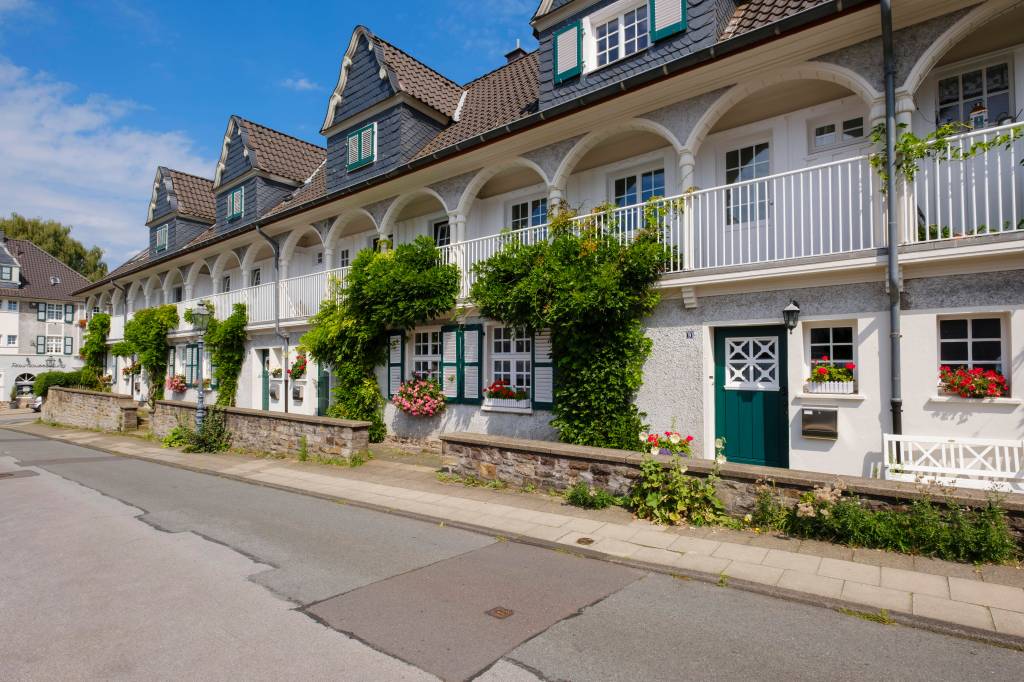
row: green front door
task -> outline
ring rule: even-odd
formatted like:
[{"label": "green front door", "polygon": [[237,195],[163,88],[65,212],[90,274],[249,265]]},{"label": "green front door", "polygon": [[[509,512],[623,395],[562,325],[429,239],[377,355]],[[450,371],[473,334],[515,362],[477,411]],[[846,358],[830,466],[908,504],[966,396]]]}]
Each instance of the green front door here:
[{"label": "green front door", "polygon": [[330,387],[329,389],[330,374],[326,367],[318,365],[317,394],[318,401],[317,404],[317,416],[326,416],[330,403]]},{"label": "green front door", "polygon": [[726,457],[733,462],[788,468],[788,403],[785,328],[779,325],[717,329],[715,335],[715,434],[726,439]]},{"label": "green front door", "polygon": [[262,410],[269,411],[270,407],[270,371],[269,367],[270,361],[270,352],[267,348],[260,351],[262,370],[261,378],[262,380]]}]

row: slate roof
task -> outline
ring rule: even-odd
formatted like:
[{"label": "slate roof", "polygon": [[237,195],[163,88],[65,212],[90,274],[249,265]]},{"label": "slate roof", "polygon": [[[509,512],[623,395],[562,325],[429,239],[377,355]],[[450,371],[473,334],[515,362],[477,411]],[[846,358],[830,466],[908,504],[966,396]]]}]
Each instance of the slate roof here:
[{"label": "slate roof", "polygon": [[236,116],[236,121],[248,137],[248,146],[254,154],[254,167],[262,171],[303,184],[326,159],[326,149],[253,122]]},{"label": "slate roof", "polygon": [[383,62],[395,77],[399,90],[406,93],[434,109],[450,117],[454,115],[464,90],[457,84],[390,43],[374,35],[373,40],[381,50]]},{"label": "slate roof", "polygon": [[823,4],[824,0],[748,0],[737,7],[721,36],[720,42],[762,27],[818,5]]},{"label": "slate roof", "polygon": [[326,187],[326,174],[325,165],[321,165],[314,173],[307,183],[294,191],[291,195],[266,214],[270,216],[280,213],[290,208],[325,196],[327,192]]},{"label": "slate roof", "polygon": [[108,273],[108,275],[100,281],[107,281],[115,279],[123,274],[131,271],[136,267],[150,260],[150,249],[148,246],[140,251],[116,268]]},{"label": "slate roof", "polygon": [[175,196],[177,200],[179,214],[197,219],[202,222],[212,224],[216,219],[215,196],[213,190],[213,181],[208,179],[168,168],[163,168],[164,172],[170,176]]},{"label": "slate roof", "polygon": [[[90,284],[89,280],[64,263],[27,240],[7,238],[4,243],[6,250],[19,262],[21,278],[21,286],[17,288],[4,288],[3,295],[9,297],[43,300],[63,300],[70,301],[81,300],[73,293]],[[57,277],[57,283],[51,283],[51,277]]]}]

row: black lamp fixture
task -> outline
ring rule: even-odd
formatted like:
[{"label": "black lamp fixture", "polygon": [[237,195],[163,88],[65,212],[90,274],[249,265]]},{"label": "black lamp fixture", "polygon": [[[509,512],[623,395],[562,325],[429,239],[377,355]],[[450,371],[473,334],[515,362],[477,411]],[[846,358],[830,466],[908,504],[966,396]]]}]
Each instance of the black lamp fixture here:
[{"label": "black lamp fixture", "polygon": [[792,300],[783,310],[783,316],[785,325],[790,334],[796,328],[799,318],[801,310],[798,304],[795,300]]}]

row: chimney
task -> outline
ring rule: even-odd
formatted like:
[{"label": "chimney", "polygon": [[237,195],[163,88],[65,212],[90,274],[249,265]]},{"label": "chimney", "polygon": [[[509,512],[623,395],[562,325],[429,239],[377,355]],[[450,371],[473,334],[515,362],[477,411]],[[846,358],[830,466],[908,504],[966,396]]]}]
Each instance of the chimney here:
[{"label": "chimney", "polygon": [[512,63],[527,55],[527,52],[521,47],[519,38],[516,41],[516,47],[505,55],[508,64]]}]

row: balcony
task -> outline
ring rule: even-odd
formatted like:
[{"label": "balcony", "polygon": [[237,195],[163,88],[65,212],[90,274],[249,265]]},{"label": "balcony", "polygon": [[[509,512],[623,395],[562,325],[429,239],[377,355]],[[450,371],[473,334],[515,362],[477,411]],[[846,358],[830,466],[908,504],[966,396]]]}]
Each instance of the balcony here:
[{"label": "balcony", "polygon": [[[887,246],[884,193],[866,155],[831,163],[697,191],[643,205],[635,205],[575,218],[576,224],[592,224],[617,235],[624,241],[632,239],[644,224],[645,211],[657,213],[657,231],[669,252],[666,275],[737,267],[749,271],[777,263],[796,263],[803,259],[850,254],[872,254]],[[922,161],[913,180],[902,184],[897,194],[902,245],[934,243],[1019,231],[1024,236],[1024,137],[968,159],[958,159],[956,151],[1007,133],[1018,124],[971,133],[947,140],[947,151],[936,160]],[[203,297],[212,303],[219,317],[228,315],[234,303],[246,303],[251,325],[269,324],[275,320],[274,287],[278,287],[282,322],[304,321],[318,312],[332,276],[344,280],[349,268],[343,268]],[[489,258],[512,240],[529,245],[548,238],[547,224],[452,244],[441,249],[444,262],[458,265],[463,274],[461,297],[466,298],[474,281],[473,265]],[[111,337],[123,332],[123,319],[114,318]],[[183,312],[201,299],[177,303],[183,321]],[[188,331],[188,325],[182,321],[179,331]]]}]

